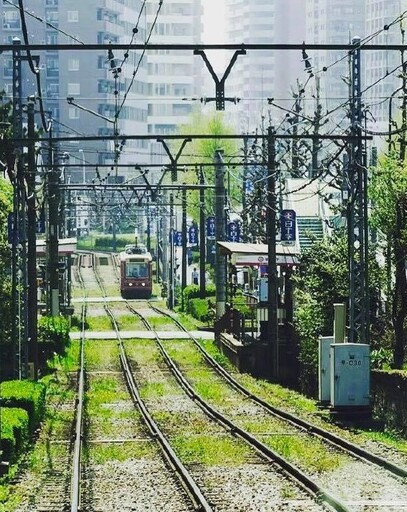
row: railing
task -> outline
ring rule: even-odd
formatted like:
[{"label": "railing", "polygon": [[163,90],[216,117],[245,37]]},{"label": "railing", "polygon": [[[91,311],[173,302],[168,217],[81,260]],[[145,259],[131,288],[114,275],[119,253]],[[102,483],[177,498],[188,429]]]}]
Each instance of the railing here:
[{"label": "railing", "polygon": [[255,319],[255,311],[257,307],[257,298],[255,302],[247,302],[247,299],[244,304],[252,310],[250,315],[247,316],[250,318],[250,329],[247,329],[247,318],[245,314],[229,304],[226,304],[225,314],[215,322],[215,333],[226,332],[241,342],[244,342],[248,332],[252,331],[250,336],[254,339],[257,332],[257,323]]}]

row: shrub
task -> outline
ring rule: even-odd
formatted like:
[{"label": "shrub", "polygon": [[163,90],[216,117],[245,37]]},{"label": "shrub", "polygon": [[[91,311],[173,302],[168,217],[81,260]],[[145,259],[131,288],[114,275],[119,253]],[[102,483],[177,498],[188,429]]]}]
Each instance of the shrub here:
[{"label": "shrub", "polygon": [[46,359],[54,352],[61,354],[63,354],[69,342],[69,332],[70,330],[69,321],[62,316],[56,317],[45,316],[40,318],[38,325],[38,342],[41,344],[40,349],[43,353]]},{"label": "shrub", "polygon": [[3,453],[3,460],[15,460],[19,452],[23,450],[29,438],[29,418],[26,410],[19,408],[1,408],[1,449]]},{"label": "shrub", "polygon": [[45,394],[46,390],[45,386],[41,383],[25,380],[18,380],[16,381],[6,381],[1,383],[0,388],[0,405],[4,407],[19,408],[23,409],[27,412],[29,419],[29,424],[30,432],[33,432],[39,425],[43,418],[45,410]]},{"label": "shrub", "polygon": [[214,313],[212,308],[210,299],[205,298],[205,299],[196,298],[189,301],[188,306],[188,312],[195,318],[203,322],[209,322],[214,319]]},{"label": "shrub", "polygon": [[11,461],[15,460],[18,454],[24,449],[29,437],[29,417],[26,410],[19,408],[4,408],[2,407],[0,411],[1,417],[1,434],[0,447],[2,451],[2,456],[4,460]]}]

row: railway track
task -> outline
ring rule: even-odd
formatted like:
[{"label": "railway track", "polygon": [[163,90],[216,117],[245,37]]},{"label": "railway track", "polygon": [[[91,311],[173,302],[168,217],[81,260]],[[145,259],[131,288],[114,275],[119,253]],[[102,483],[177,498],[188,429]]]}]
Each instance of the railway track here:
[{"label": "railway track", "polygon": [[[283,475],[280,469],[276,470],[274,464],[270,464],[271,460],[268,460],[266,464],[264,454],[259,454],[258,450],[256,450],[248,456],[250,460],[248,466],[256,468],[256,484],[253,488],[253,482],[250,492],[251,500],[256,492],[256,486],[260,484],[258,483],[259,476],[264,484],[269,486],[272,481],[274,492],[270,491],[268,498],[261,490],[259,494],[265,502],[272,502],[271,494],[280,494],[279,488],[290,486],[292,487],[291,492],[296,497],[290,502],[296,502],[300,509],[298,510],[311,511],[321,510],[327,508],[333,510],[347,510],[341,507],[324,507],[319,504],[320,496],[315,496],[307,497],[304,493],[304,487],[297,481],[292,481],[288,479],[287,474]],[[208,471],[192,471],[195,477],[195,481],[191,474],[184,465],[184,470],[189,476],[193,482],[197,481],[203,490],[201,494],[209,497],[208,498],[207,506],[214,510],[230,510],[233,506],[230,501],[230,497],[226,498],[223,494],[223,490],[221,485],[212,483],[209,486],[208,481],[212,479],[208,475]],[[129,368],[129,373],[127,378],[129,387],[137,390],[127,358],[122,340],[121,341],[119,327],[114,313],[107,300],[104,307],[111,320],[112,325],[116,333],[120,348],[121,358],[123,368]],[[200,411],[201,421],[208,422],[208,431],[217,430],[213,434],[215,438],[218,437],[223,438],[225,435],[230,436],[230,429],[227,427],[227,435],[224,431],[225,426],[206,409],[204,416]],[[192,416],[197,414],[195,400],[193,397],[189,405],[195,412],[191,412]],[[133,311],[136,311],[130,302],[126,302],[128,308]],[[102,282],[100,281],[102,294],[106,297]],[[213,425],[214,419],[218,422],[220,426],[215,428]],[[275,510],[280,510],[281,503],[279,503],[279,499],[275,498],[279,506]],[[199,505],[199,509],[206,510],[205,505]],[[247,469],[246,476],[250,475],[250,468]],[[223,481],[219,474],[216,480]],[[231,437],[235,443],[234,432]],[[175,458],[175,451],[171,449]],[[194,483],[198,490],[198,484]],[[145,319],[147,326],[149,322]],[[140,397],[135,399],[140,400]]]},{"label": "railway track", "polygon": [[[202,347],[198,341],[185,330],[180,322],[169,313],[150,304],[154,310],[172,319],[180,330],[184,330],[197,348],[208,365],[235,390],[278,421],[279,425],[276,428],[276,422],[269,424],[268,430],[279,429],[280,435],[293,435],[302,436],[304,443],[311,443],[314,437],[328,444],[340,453],[343,453],[355,460],[353,471],[357,470],[359,475],[359,486],[357,502],[358,510],[390,510],[393,506],[395,511],[407,508],[405,480],[407,473],[406,468],[398,465],[358,446],[328,431],[314,425],[294,415],[281,410],[272,406],[246,389],[221,367]],[[311,474],[314,482],[324,482],[324,488],[332,488],[332,492],[326,492],[320,483],[315,488],[320,495],[326,493],[327,501],[331,502],[332,494],[343,496],[343,508],[349,507],[354,511],[354,493],[355,487],[351,488],[352,498],[349,494],[349,487],[348,482],[344,481],[344,485],[332,485],[332,479],[328,475],[318,475],[304,466],[298,473],[287,460],[274,451],[269,454],[283,467],[291,472],[307,486],[309,482],[307,475]],[[164,348],[160,347],[163,355],[174,372],[181,380],[185,376],[180,376],[181,372],[187,374],[188,383],[195,381],[193,377],[188,378],[188,374],[197,371],[182,367],[182,357],[176,365]],[[230,420],[229,427],[242,434],[244,438],[249,439],[251,434],[239,431],[240,426]],[[230,407],[219,407],[217,413],[221,410],[226,411],[228,418],[239,417],[239,414],[234,414]],[[198,400],[193,387],[188,385],[188,392]],[[251,407],[250,414],[260,416],[261,412]],[[397,494],[393,499],[384,489],[390,489]],[[206,380],[213,385],[217,384],[212,375]],[[378,492],[372,492],[372,486],[377,488]],[[183,342],[178,341],[173,343],[181,346]],[[261,446],[261,450],[268,452],[269,446],[265,449]],[[225,396],[224,401],[227,402],[231,399]],[[288,430],[282,422],[289,426]],[[260,437],[255,432],[254,437]],[[140,310],[135,312],[140,315]],[[371,482],[376,482],[375,487]],[[165,345],[170,344],[166,340]],[[365,480],[362,475],[366,475]]]},{"label": "railway track", "polygon": [[[123,407],[123,392],[134,387],[131,407],[135,402],[140,412],[132,426],[136,426],[144,415],[142,409],[151,417],[153,425],[128,435],[117,437],[117,426],[121,424],[120,431],[128,432],[116,417],[110,435],[101,435],[96,414],[85,410],[85,433],[79,434],[77,421],[76,437],[86,439],[85,448],[81,446],[78,452],[84,454],[79,462],[82,494],[77,500],[81,510],[91,512],[106,510],[127,510],[155,510],[140,505],[141,494],[148,494],[151,506],[160,489],[170,485],[161,495],[161,500],[170,495],[184,496],[180,502],[165,510],[291,510],[306,511],[327,510],[383,512],[407,510],[405,477],[406,469],[301,418],[272,406],[266,401],[249,391],[206,352],[199,340],[186,331],[173,314],[150,303],[134,301],[125,303],[128,309],[143,320],[145,328],[154,332],[154,340],[121,340],[118,319],[124,311],[108,299],[104,281],[97,276],[95,260],[84,254],[77,262],[85,275],[86,286],[94,298],[102,293],[104,311],[108,314],[117,335],[117,342],[102,342],[109,351],[109,358],[103,356],[108,368],[87,367],[88,384],[91,397],[92,386],[109,374],[110,383],[117,391],[120,401],[107,401],[103,406],[112,412],[122,408],[129,409],[129,403]],[[162,447],[154,455],[154,470],[140,470],[138,456],[131,462],[132,470],[120,463],[107,465],[111,469],[106,473],[94,462],[101,447],[140,445],[157,446],[158,431],[189,476],[189,483],[180,484],[179,476],[175,482],[171,457],[165,456],[164,472],[158,469]],[[306,463],[282,455],[273,445],[272,439],[278,436],[298,438],[300,443],[310,444],[312,438],[329,445],[328,451],[338,451],[349,460],[337,470],[323,475],[310,469]],[[207,445],[224,447],[226,441],[232,444],[236,459],[230,458],[226,449],[219,464],[207,464],[196,455],[192,456],[186,449],[192,440],[204,438]],[[182,330],[190,341],[162,339],[159,331],[149,320],[154,309],[155,315],[164,315],[175,330]],[[222,385],[221,398],[209,395],[203,398],[201,391],[206,388],[212,390]],[[172,483],[161,483],[160,477],[151,478],[151,472],[155,475],[166,473]],[[204,506],[191,497],[191,486],[204,500]],[[72,491],[75,487],[72,480],[64,487],[71,490],[70,506],[75,507]],[[159,398],[150,396],[153,387],[163,390]],[[129,367],[125,383],[119,363],[123,367]],[[134,479],[134,468],[145,476],[140,480]],[[131,495],[140,501],[137,508],[129,501]],[[255,418],[261,418],[262,431],[255,427]],[[107,282],[114,276],[111,269],[104,274]],[[83,306],[89,307],[93,299],[88,297]],[[205,369],[205,379],[195,377]],[[126,490],[132,477],[132,491]],[[34,508],[21,509],[20,512],[38,510]],[[243,460],[236,454],[244,452]]]},{"label": "railway track", "polygon": [[329,443],[336,448],[343,450],[353,456],[384,469],[398,477],[407,478],[407,468],[397,465],[392,462],[365,449],[335,434],[313,424],[293,414],[273,406],[250,391],[241,384],[214,359],[202,346],[198,339],[185,329],[183,325],[170,313],[150,303],[150,307],[155,311],[171,319],[179,330],[183,331],[193,343],[209,366],[212,368],[236,390],[254,403],[259,405],[272,415],[277,418],[288,422],[294,426],[318,437],[324,441]]},{"label": "railway track", "polygon": [[[95,277],[105,300],[104,308],[111,321],[113,327],[116,333],[118,352],[121,367],[132,402],[136,405],[144,422],[146,429],[144,436],[148,433],[150,442],[159,445],[163,459],[159,468],[157,459],[155,463],[155,483],[146,477],[152,487],[160,481],[166,488],[160,492],[165,495],[165,499],[169,510],[197,510],[209,512],[212,508],[170,445],[145,406],[141,398],[131,370],[121,338],[119,328],[114,314],[107,301],[105,286],[98,272],[97,267],[93,261],[93,269]],[[90,503],[90,510],[92,510],[91,503],[97,499],[94,493],[89,492],[84,501]],[[109,438],[108,443],[122,442],[124,440]],[[170,504],[170,495],[172,501],[176,495],[176,503]],[[155,494],[160,495],[159,489],[155,489]],[[158,472],[160,472],[160,477],[158,480]]]}]

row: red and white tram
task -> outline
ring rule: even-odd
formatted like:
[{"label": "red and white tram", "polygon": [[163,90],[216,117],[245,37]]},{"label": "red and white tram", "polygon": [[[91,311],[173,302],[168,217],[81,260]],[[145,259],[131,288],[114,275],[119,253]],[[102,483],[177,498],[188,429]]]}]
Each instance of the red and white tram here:
[{"label": "red and white tram", "polygon": [[152,255],[142,247],[135,246],[127,247],[125,251],[120,253],[120,285],[121,295],[125,298],[150,298],[152,294],[152,282],[153,278],[152,265]]}]

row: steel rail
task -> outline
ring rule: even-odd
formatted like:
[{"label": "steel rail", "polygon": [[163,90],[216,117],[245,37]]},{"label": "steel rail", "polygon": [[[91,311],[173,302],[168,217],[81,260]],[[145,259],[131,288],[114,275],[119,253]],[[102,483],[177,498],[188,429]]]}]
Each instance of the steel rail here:
[{"label": "steel rail", "polygon": [[77,406],[75,428],[75,434],[72,465],[71,490],[70,499],[71,503],[70,512],[78,512],[80,509],[80,492],[81,470],[81,459],[83,432],[83,406],[84,398],[85,376],[84,368],[85,364],[84,353],[85,331],[87,306],[86,301],[86,290],[80,270],[80,266],[82,261],[83,255],[79,255],[78,277],[83,293],[83,302],[81,312],[81,325],[79,373],[78,386],[78,392],[76,402]]},{"label": "steel rail", "polygon": [[[150,324],[150,330],[154,333],[157,344],[164,359],[180,385],[191,399],[198,403],[207,414],[225,428],[239,436],[255,449],[267,460],[272,463],[276,463],[303,489],[314,497],[318,502],[322,502],[328,507],[337,512],[350,512],[348,508],[337,498],[320,486],[300,469],[294,465],[246,431],[237,425],[200,397],[182,374],[165,349],[162,343],[159,335]],[[141,317],[143,316],[137,311],[136,313]],[[146,325],[150,323],[145,319]]]},{"label": "steel rail", "polygon": [[275,416],[289,422],[295,426],[305,429],[309,433],[311,433],[339,448],[360,459],[374,464],[387,470],[397,476],[407,478],[407,469],[399,466],[379,456],[372,453],[349,441],[342,438],[337,435],[310,423],[288,412],[273,406],[248,390],[228,373],[213,357],[208,354],[195,337],[183,327],[180,322],[169,313],[158,308],[150,303],[150,307],[158,312],[168,316],[187,334],[197,347],[208,363],[220,374],[227,380],[229,384],[256,403]]},{"label": "steel rail", "polygon": [[125,350],[120,333],[119,326],[115,317],[108,303],[105,288],[96,267],[94,267],[95,275],[97,281],[101,289],[104,301],[104,309],[109,317],[116,334],[120,355],[120,360],[130,394],[135,404],[139,409],[152,435],[158,442],[161,448],[163,454],[173,470],[177,475],[180,483],[187,493],[193,503],[196,510],[204,512],[213,512],[213,510],[189,472],[178,457],[152,417],[148,411],[139,393]]}]

